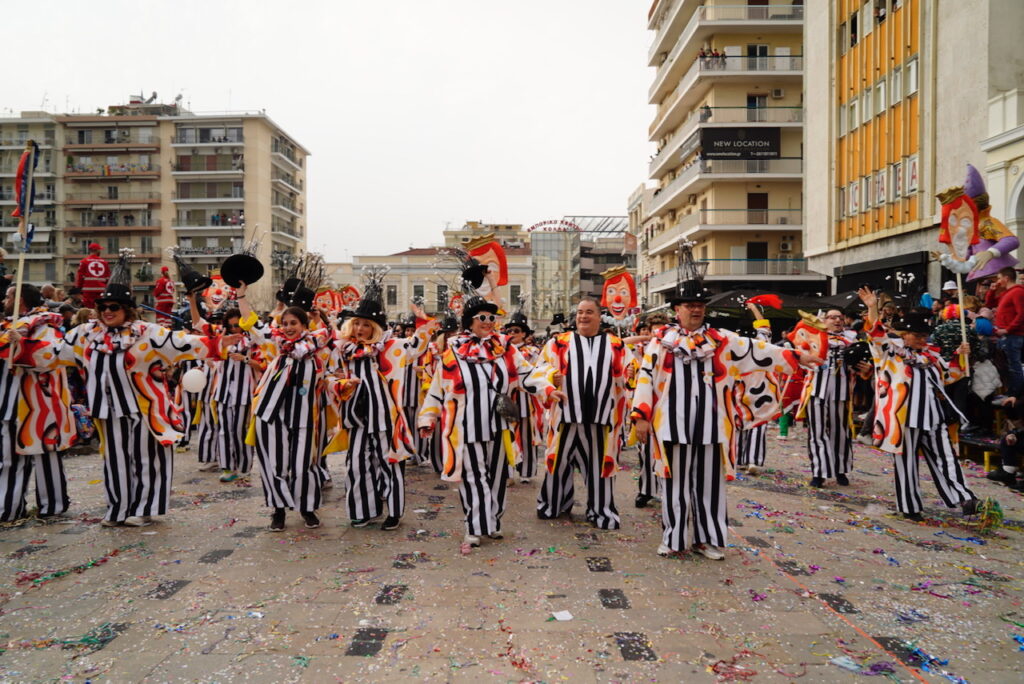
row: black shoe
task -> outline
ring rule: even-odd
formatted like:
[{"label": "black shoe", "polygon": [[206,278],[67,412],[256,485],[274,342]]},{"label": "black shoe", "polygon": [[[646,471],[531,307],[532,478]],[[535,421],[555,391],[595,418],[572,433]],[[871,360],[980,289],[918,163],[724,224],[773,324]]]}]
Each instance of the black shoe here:
[{"label": "black shoe", "polygon": [[1016,481],[1016,473],[1011,473],[1000,467],[999,468],[986,474],[986,478],[991,481],[994,481],[1009,486],[1013,485]]},{"label": "black shoe", "polygon": [[275,532],[283,531],[285,527],[285,509],[281,508],[277,508],[273,513],[269,530]]},{"label": "black shoe", "polygon": [[1024,492],[1024,480],[1017,480],[1012,484],[1008,485],[1009,489],[1020,492]]},{"label": "black shoe", "polygon": [[978,499],[972,499],[965,502],[961,505],[962,513],[965,516],[971,516],[977,514],[979,506],[979,502]]},{"label": "black shoe", "polygon": [[652,496],[644,494],[637,494],[635,500],[635,508],[645,508],[653,500]]},{"label": "black shoe", "polygon": [[386,531],[394,530],[398,528],[400,524],[400,518],[397,516],[388,516],[382,524],[380,529]]},{"label": "black shoe", "polygon": [[356,528],[362,528],[367,526],[371,522],[370,519],[356,519],[351,521],[351,527]]},{"label": "black shoe", "polygon": [[540,510],[538,510],[536,514],[538,519],[545,520],[552,520],[557,518],[557,515],[549,515]]},{"label": "black shoe", "polygon": [[836,481],[839,486],[849,486],[850,482],[846,474],[837,474]]},{"label": "black shoe", "polygon": [[315,529],[320,527],[320,521],[316,514],[312,512],[305,512],[301,514],[305,523],[305,527],[311,529]]},{"label": "black shoe", "polygon": [[822,488],[824,485],[824,478],[820,477],[814,477],[809,481],[809,486],[815,488]]},{"label": "black shoe", "polygon": [[922,513],[919,512],[915,513],[904,513],[903,516],[906,520],[917,522],[923,522],[924,520]]}]

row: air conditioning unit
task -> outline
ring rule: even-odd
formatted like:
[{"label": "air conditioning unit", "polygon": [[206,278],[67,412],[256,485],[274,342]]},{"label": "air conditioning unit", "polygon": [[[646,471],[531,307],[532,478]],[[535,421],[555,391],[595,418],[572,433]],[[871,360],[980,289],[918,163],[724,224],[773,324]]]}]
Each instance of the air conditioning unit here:
[{"label": "air conditioning unit", "polygon": [[782,241],[779,245],[779,251],[787,253],[793,251],[793,243],[789,241]]},{"label": "air conditioning unit", "polygon": [[74,245],[77,241],[77,237],[72,235],[68,237],[68,242]]},{"label": "air conditioning unit", "polygon": [[788,217],[783,216],[778,218],[778,224],[788,224]]},{"label": "air conditioning unit", "polygon": [[785,96],[785,90],[782,88],[773,88],[771,91],[771,99],[783,99]]}]

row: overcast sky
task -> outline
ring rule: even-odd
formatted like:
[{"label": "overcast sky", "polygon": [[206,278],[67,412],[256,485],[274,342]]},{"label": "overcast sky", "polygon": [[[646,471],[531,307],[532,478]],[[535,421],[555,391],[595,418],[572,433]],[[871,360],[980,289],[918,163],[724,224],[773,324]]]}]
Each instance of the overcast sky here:
[{"label": "overcast sky", "polygon": [[162,103],[181,93],[193,112],[262,109],[313,154],[308,166],[309,247],[336,261],[358,254],[380,254],[438,242],[446,222],[459,227],[466,220],[528,224],[565,215],[625,215],[628,195],[644,180],[650,147],[645,134],[654,111],[645,101],[652,74],[645,64],[650,38],[645,26],[649,0],[501,0],[165,1],[64,0],[51,4],[22,3],[6,8],[4,22],[10,59],[4,76],[3,115],[27,109],[86,112],[126,101],[131,93],[158,91]]}]

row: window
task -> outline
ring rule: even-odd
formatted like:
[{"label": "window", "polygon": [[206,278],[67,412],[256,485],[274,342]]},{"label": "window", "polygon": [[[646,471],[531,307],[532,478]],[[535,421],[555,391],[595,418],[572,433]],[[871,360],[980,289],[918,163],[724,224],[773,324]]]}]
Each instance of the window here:
[{"label": "window", "polygon": [[860,190],[858,181],[853,181],[850,185],[848,190],[849,210],[849,215],[856,215],[860,209]]},{"label": "window", "polygon": [[858,13],[854,12],[851,16],[849,21],[850,29],[850,46],[852,47],[856,45],[858,41]]},{"label": "window", "polygon": [[846,189],[841,187],[842,188],[838,188],[838,209],[839,217],[844,219],[847,215],[846,196]]},{"label": "window", "polygon": [[448,301],[448,286],[445,284],[436,284],[436,310],[440,312],[446,308]]},{"label": "window", "polygon": [[891,201],[898,201],[902,194],[903,189],[902,164],[899,162],[891,164],[890,168],[891,172],[890,193],[890,197]]},{"label": "window", "polygon": [[397,285],[386,285],[386,306],[396,306],[398,301]]},{"label": "window", "polygon": [[916,57],[907,62],[906,68],[906,94],[909,95],[917,93],[918,87],[918,60]]},{"label": "window", "polygon": [[119,251],[119,237],[107,237],[107,250],[109,254],[117,255]]},{"label": "window", "polygon": [[876,114],[880,114],[884,113],[887,107],[886,100],[886,81],[884,77],[875,85],[875,102]]},{"label": "window", "polygon": [[838,32],[838,42],[841,56],[846,54],[849,43],[848,33],[847,32],[848,26],[845,22],[840,25]]},{"label": "window", "polygon": [[862,122],[866,124],[870,121],[873,116],[872,97],[872,90],[869,86],[864,92],[862,99]]},{"label": "window", "polygon": [[837,108],[837,115],[838,123],[837,121],[838,136],[841,137],[845,136],[847,132],[847,109],[844,105]]},{"label": "window", "polygon": [[152,236],[145,235],[140,237],[140,252],[148,254],[153,252],[153,240]]},{"label": "window", "polygon": [[875,175],[875,206],[881,206],[888,200],[887,187],[887,171],[885,169],[878,171]]},{"label": "window", "polygon": [[870,176],[862,178],[861,183],[864,195],[862,206],[862,211],[869,212],[874,205],[874,185],[873,180]]},{"label": "window", "polygon": [[510,305],[514,307],[518,306],[521,293],[521,285],[510,285],[509,292],[510,290]]},{"label": "window", "polygon": [[898,67],[893,70],[891,81],[891,99],[891,104],[894,105],[902,100],[902,69]]},{"label": "window", "polygon": [[421,284],[422,285],[413,285],[413,299],[417,301],[424,301],[425,297],[425,286]]},{"label": "window", "polygon": [[865,2],[860,14],[860,24],[863,29],[863,35],[865,36],[869,35],[872,31],[874,24],[872,20],[873,14],[872,2]]},{"label": "window", "polygon": [[179,246],[182,248],[190,248],[193,246],[191,237],[180,237],[179,240]]},{"label": "window", "polygon": [[49,282],[55,282],[57,277],[56,270],[56,263],[52,262],[46,262],[44,265],[44,279]]},{"label": "window", "polygon": [[848,131],[852,132],[859,125],[858,102],[857,98],[853,98],[848,105]]}]

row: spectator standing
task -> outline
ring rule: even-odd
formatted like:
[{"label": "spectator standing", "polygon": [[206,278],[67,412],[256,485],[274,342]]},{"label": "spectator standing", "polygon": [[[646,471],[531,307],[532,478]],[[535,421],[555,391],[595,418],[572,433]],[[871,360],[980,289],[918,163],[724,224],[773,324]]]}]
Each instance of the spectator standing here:
[{"label": "spectator standing", "polygon": [[1024,287],[1016,283],[1016,271],[1011,267],[1005,267],[997,274],[996,287],[1003,291],[999,297],[995,315],[996,334],[1000,337],[999,346],[1006,358],[1007,370],[1007,390],[1009,395],[1014,396],[1018,395],[1024,387],[1024,370],[1021,363],[1021,353],[1024,346]]}]

